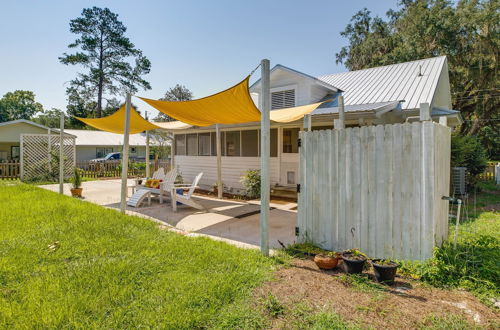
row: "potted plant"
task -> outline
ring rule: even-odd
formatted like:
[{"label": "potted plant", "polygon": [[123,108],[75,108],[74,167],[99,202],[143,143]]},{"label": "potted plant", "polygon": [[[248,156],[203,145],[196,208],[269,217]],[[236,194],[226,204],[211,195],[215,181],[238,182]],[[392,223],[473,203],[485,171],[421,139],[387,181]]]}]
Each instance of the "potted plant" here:
[{"label": "potted plant", "polygon": [[321,269],[327,270],[334,269],[338,264],[340,258],[341,260],[340,254],[336,252],[329,252],[327,253],[320,253],[315,255],[314,260],[317,266]]},{"label": "potted plant", "polygon": [[343,252],[342,255],[342,259],[344,263],[346,272],[349,274],[357,274],[362,272],[365,263],[367,259],[366,255],[361,252],[357,249],[351,249]]},{"label": "potted plant", "polygon": [[82,197],[82,192],[83,188],[81,188],[81,183],[82,185],[80,173],[78,169],[76,168],[75,167],[72,180],[72,184],[71,193],[73,197]]},{"label": "potted plant", "polygon": [[371,263],[373,267],[375,276],[377,281],[384,284],[391,285],[393,284],[396,273],[399,266],[396,262],[390,260],[384,259],[371,259]]}]

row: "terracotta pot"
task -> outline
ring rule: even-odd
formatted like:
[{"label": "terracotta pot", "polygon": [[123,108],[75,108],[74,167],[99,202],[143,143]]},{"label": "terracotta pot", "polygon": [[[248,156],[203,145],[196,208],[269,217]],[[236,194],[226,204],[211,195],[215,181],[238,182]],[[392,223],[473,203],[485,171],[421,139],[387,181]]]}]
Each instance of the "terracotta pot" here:
[{"label": "terracotta pot", "polygon": [[339,261],[339,257],[335,256],[329,256],[318,254],[314,257],[314,261],[319,268],[321,269],[328,270],[333,269],[337,266]]},{"label": "terracotta pot", "polygon": [[71,188],[70,190],[73,197],[82,197],[82,192],[83,188]]}]

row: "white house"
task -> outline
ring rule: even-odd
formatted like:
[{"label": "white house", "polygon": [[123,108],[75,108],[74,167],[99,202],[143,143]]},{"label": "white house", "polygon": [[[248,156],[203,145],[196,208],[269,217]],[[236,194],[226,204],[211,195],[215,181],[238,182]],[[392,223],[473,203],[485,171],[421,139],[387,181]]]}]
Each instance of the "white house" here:
[{"label": "white house", "polygon": [[[271,71],[271,97],[272,109],[298,106],[333,99],[312,112],[312,129],[332,129],[334,119],[338,118],[338,95],[344,96],[346,127],[409,122],[418,119],[420,103],[429,103],[433,120],[446,116],[448,125],[455,126],[461,122],[460,112],[452,110],[447,61],[446,56],[438,57],[362,70],[313,77],[282,65],[276,65]],[[222,159],[222,178],[226,190],[236,192],[242,189],[240,178],[248,169],[256,169],[260,168],[259,151],[259,134],[260,122],[235,125],[221,125]],[[216,181],[216,153],[215,126],[208,127],[194,127],[174,131],[174,161],[185,180],[192,180],[197,173],[204,172],[200,186],[211,187]],[[273,185],[290,186],[298,184],[298,169],[299,157],[298,134],[303,125],[303,121],[284,124],[271,123],[271,139],[270,179]],[[250,88],[253,97],[257,104],[260,90],[260,81],[256,81]]]},{"label": "white house", "polygon": [[[67,129],[64,134],[75,136],[76,150],[76,160],[88,160],[105,156],[108,153],[122,150],[123,135],[99,131],[83,130]],[[20,158],[20,138],[21,134],[46,134],[50,132],[50,134],[60,134],[57,129],[50,128],[28,120],[21,119],[7,122],[0,123],[0,161]],[[145,157],[146,140],[145,135],[141,134],[135,134],[130,136],[130,156],[142,158]]]}]

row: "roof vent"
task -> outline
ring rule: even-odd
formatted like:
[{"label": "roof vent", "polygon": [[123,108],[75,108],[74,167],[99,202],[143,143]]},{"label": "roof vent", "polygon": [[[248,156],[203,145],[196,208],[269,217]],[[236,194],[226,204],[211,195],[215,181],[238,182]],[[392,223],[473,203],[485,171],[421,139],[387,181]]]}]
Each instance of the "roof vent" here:
[{"label": "roof vent", "polygon": [[419,65],[419,70],[418,77],[419,77],[423,76],[422,71],[422,67],[423,66]]}]

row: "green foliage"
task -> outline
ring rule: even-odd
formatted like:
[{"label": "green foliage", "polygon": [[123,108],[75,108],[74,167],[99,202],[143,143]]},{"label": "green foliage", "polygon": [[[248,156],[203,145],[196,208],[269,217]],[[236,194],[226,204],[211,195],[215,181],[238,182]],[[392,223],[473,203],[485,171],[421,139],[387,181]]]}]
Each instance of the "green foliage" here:
[{"label": "green foliage", "polygon": [[488,298],[498,299],[498,294],[500,279],[500,267],[498,263],[500,259],[500,214],[485,212],[480,215],[477,220],[460,225],[458,237],[457,248],[453,248],[453,231],[450,229],[450,241],[445,242],[441,248],[436,248],[432,259],[426,262],[402,262],[401,269],[404,273],[416,276],[426,282],[439,287],[460,287],[470,290],[488,303]]},{"label": "green foliage", "polygon": [[462,330],[483,329],[483,327],[473,326],[467,322],[467,320],[460,316],[454,314],[450,314],[444,317],[440,317],[433,315],[431,315],[425,318],[420,324],[419,329],[436,330],[447,330],[451,329],[456,330]]},{"label": "green foliage", "polygon": [[461,136],[453,133],[451,143],[451,166],[461,166],[466,167],[468,171],[471,175],[475,176],[483,172],[487,165],[487,160],[486,151],[477,138],[472,136]]},{"label": "green foliage", "polygon": [[264,302],[264,307],[268,314],[272,316],[272,317],[276,317],[284,314],[285,310],[285,308],[274,295],[270,292],[269,291],[267,298]]},{"label": "green foliage", "polygon": [[337,277],[344,285],[351,287],[355,290],[360,292],[371,293],[381,293],[387,291],[387,288],[383,287],[381,284],[374,282],[365,274],[341,274]]},{"label": "green foliage", "polygon": [[[63,112],[59,109],[53,108],[50,110],[48,110],[36,116],[31,118],[32,121],[39,124],[52,128],[59,128],[60,126],[60,117]],[[69,128],[70,127],[67,116],[65,116],[65,128]]]},{"label": "green foliage", "polygon": [[261,182],[260,170],[247,170],[244,176],[242,176],[240,181],[245,188],[246,192],[246,196],[250,198],[260,198]]},{"label": "green foliage", "polygon": [[256,314],[246,303],[255,287],[270,277],[275,264],[273,259],[264,257],[257,251],[239,248],[206,238],[193,238],[158,229],[158,224],[142,218],[123,215],[119,212],[28,185],[8,183],[2,186],[0,190],[0,293],[0,320],[2,328],[83,328],[90,329],[155,328],[186,329],[238,327],[239,323],[253,327],[261,324]]},{"label": "green foliage", "polygon": [[498,74],[498,50],[500,46],[500,2],[496,0],[460,0],[456,2],[444,0],[405,0],[400,2],[399,10],[391,10],[387,12],[387,19],[372,17],[370,11],[364,9],[355,14],[341,35],[349,40],[349,44],[341,49],[336,55],[337,62],[343,62],[350,70],[355,70],[443,55],[447,56],[449,69],[453,108],[459,110],[466,121],[461,128],[461,135],[478,135],[482,143],[487,149],[490,157],[495,158],[499,156],[500,140],[500,119],[498,89],[500,78]]},{"label": "green foliage", "polygon": [[79,169],[75,167],[72,179],[72,187],[75,189],[77,189],[81,187],[82,181]]},{"label": "green foliage", "polygon": [[[169,101],[184,101],[191,100],[193,96],[192,92],[186,87],[183,85],[177,84],[172,88],[170,88],[160,100]],[[164,122],[173,121],[176,120],[165,114],[160,112],[154,121]]]},{"label": "green foliage", "polygon": [[64,54],[59,59],[61,63],[68,65],[80,65],[89,70],[85,73],[79,73],[77,78],[73,79],[67,92],[69,97],[76,92],[81,95],[82,93],[96,97],[95,116],[101,118],[103,95],[107,93],[113,95],[122,92],[137,92],[139,88],[150,89],[150,84],[141,77],[150,72],[151,62],[135,46],[125,35],[126,29],[122,22],[118,20],[118,15],[105,8],[92,7],[83,10],[81,16],[70,21],[70,32],[79,36],[73,43],[67,46],[72,49],[78,49],[74,54]]},{"label": "green foliage", "polygon": [[303,303],[301,303],[294,306],[287,318],[287,324],[290,324],[292,329],[297,329],[338,330],[361,329],[354,324],[347,322],[339,315],[325,308],[317,312],[310,306]]},{"label": "green foliage", "polygon": [[12,121],[13,120],[24,119],[28,120],[34,115],[39,112],[43,112],[43,106],[39,103],[35,101],[35,94],[31,91],[15,90],[17,91],[6,93],[0,100],[0,122]]}]

